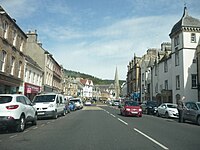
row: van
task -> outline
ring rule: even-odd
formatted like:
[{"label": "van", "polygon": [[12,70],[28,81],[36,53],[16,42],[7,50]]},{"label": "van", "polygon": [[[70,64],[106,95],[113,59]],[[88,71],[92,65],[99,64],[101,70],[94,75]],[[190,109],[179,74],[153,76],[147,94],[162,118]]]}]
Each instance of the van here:
[{"label": "van", "polygon": [[65,106],[66,104],[64,97],[62,94],[50,93],[46,93],[48,94],[44,94],[36,95],[33,100],[34,106],[36,108],[37,112],[38,118],[46,117],[50,117],[56,119],[57,119],[59,115],[61,115],[65,116],[66,112]]}]

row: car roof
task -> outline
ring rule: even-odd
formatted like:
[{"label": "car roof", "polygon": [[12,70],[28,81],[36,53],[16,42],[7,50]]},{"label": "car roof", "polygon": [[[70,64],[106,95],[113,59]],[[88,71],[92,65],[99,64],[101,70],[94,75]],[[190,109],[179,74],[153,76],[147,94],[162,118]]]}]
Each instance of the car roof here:
[{"label": "car roof", "polygon": [[20,96],[25,96],[21,94],[0,94],[0,96],[13,96],[11,97]]},{"label": "car roof", "polygon": [[43,93],[36,96],[47,95],[58,95],[58,93]]}]

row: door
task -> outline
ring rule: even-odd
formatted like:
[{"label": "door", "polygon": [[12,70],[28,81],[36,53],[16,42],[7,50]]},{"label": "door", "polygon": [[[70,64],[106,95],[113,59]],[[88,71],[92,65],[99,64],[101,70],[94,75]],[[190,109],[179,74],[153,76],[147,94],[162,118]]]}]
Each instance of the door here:
[{"label": "door", "polygon": [[35,109],[32,105],[31,101],[26,97],[23,97],[26,103],[26,107],[27,117],[29,119],[33,119],[35,116]]},{"label": "door", "polygon": [[195,103],[191,103],[191,106],[189,110],[189,116],[191,121],[196,121],[196,119],[198,108]]}]

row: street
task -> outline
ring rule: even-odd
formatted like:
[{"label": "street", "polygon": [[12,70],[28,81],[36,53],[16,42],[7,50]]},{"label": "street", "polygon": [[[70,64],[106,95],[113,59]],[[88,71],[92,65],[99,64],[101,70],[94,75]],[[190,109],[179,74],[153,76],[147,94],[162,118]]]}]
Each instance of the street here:
[{"label": "street", "polygon": [[37,126],[29,126],[29,124],[23,133],[0,131],[0,149],[3,150],[42,150],[81,150],[160,150],[164,149],[177,150],[186,150],[190,149],[194,150],[198,150],[200,146],[199,138],[200,136],[200,127],[195,124],[189,123],[179,123],[174,119],[169,119],[148,115],[144,115],[140,118],[134,117],[124,117],[120,115],[117,107],[106,106],[101,105],[101,106],[86,106],[81,110],[76,111],[59,118],[57,120],[51,119],[38,120]]}]

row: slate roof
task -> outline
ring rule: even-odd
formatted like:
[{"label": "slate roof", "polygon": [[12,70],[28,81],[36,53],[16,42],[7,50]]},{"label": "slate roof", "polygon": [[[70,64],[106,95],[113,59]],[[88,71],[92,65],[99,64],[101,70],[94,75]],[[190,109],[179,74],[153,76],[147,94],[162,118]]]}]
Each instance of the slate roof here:
[{"label": "slate roof", "polygon": [[184,7],[184,12],[182,17],[173,27],[169,36],[171,37],[174,33],[176,33],[181,30],[182,27],[200,27],[200,20],[192,17],[188,15],[187,7]]}]

